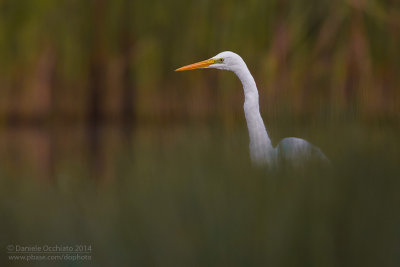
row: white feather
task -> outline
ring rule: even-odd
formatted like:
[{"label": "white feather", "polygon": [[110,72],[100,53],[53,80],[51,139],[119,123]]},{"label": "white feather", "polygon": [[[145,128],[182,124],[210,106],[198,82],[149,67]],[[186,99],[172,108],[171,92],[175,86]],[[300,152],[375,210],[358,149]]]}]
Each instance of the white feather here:
[{"label": "white feather", "polygon": [[265,164],[272,168],[278,165],[287,164],[296,167],[302,166],[308,162],[317,160],[325,162],[329,162],[326,156],[322,153],[320,149],[307,141],[302,139],[293,137],[285,138],[275,147],[273,147],[259,110],[259,97],[257,87],[255,81],[242,58],[238,55],[230,51],[226,51],[217,55],[212,59],[224,59],[223,63],[213,64],[208,67],[217,69],[228,70],[234,72],[242,82],[245,98],[244,109],[250,140],[249,148],[252,161],[257,164]]}]

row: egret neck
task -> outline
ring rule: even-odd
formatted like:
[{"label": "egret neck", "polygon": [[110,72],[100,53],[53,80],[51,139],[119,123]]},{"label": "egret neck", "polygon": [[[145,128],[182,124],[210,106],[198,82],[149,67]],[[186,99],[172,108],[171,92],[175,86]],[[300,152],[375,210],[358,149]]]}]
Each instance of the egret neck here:
[{"label": "egret neck", "polygon": [[238,77],[242,83],[245,97],[244,107],[244,111],[249,133],[250,143],[249,145],[250,149],[250,154],[252,161],[258,164],[263,164],[267,163],[270,167],[275,164],[276,157],[276,153],[265,127],[259,108],[259,95],[255,81],[246,65],[243,60],[241,68],[235,68],[234,72]]},{"label": "egret neck", "polygon": [[250,141],[250,155],[253,162],[260,165],[265,165],[274,168],[282,163],[288,163],[294,167],[303,166],[309,161],[316,159],[329,164],[329,159],[324,155],[320,149],[307,141],[300,138],[292,137],[283,138],[280,143],[274,148],[269,137],[259,110],[259,95],[255,81],[242,58],[237,54],[229,51],[225,51],[218,54],[210,59],[187,65],[177,69],[176,71],[183,71],[188,70],[209,68],[232,71],[238,76],[242,83],[245,97],[244,108],[245,116],[248,128]]}]

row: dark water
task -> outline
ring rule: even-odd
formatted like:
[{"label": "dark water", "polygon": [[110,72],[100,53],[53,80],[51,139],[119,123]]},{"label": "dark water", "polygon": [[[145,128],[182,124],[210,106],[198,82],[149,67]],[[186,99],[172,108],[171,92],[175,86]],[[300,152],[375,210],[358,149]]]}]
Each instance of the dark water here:
[{"label": "dark water", "polygon": [[[270,133],[275,142],[284,137],[292,135],[304,138],[319,146],[333,162],[333,170],[313,169],[272,173],[252,166],[249,160],[247,129],[242,127],[226,129],[207,125],[197,126],[183,124],[166,127],[152,126],[136,126],[130,134],[116,126],[105,126],[93,132],[81,127],[46,128],[22,127],[2,130],[0,134],[0,211],[2,215],[0,223],[1,244],[3,254],[0,265],[4,266],[17,264],[64,266],[86,265],[105,266],[400,266],[400,137],[400,127],[395,123],[336,122],[319,125],[287,125]],[[91,245],[91,261],[12,262],[8,259],[7,248],[9,244],[26,246],[43,245]]]}]

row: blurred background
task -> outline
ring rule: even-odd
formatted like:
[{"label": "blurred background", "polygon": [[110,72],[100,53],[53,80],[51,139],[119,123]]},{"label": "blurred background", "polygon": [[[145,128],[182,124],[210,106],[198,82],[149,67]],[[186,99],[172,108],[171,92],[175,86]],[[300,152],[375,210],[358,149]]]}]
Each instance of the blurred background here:
[{"label": "blurred background", "polygon": [[[220,0],[177,1],[147,0],[35,1],[5,0],[0,2],[0,209],[5,218],[0,222],[2,245],[48,243],[65,244],[90,243],[94,249],[93,261],[85,264],[185,265],[230,266],[240,265],[303,266],[377,266],[398,266],[400,262],[400,218],[398,214],[400,182],[400,2],[392,0],[289,1],[285,0],[247,1]],[[177,67],[209,58],[227,49],[242,55],[255,79],[260,92],[261,111],[274,145],[283,137],[294,136],[306,139],[320,147],[333,162],[335,169],[323,174],[313,169],[302,172],[273,174],[252,167],[249,160],[247,131],[243,111],[243,94],[240,82],[232,73],[210,70],[175,73]],[[4,255],[2,265],[13,265]]]}]

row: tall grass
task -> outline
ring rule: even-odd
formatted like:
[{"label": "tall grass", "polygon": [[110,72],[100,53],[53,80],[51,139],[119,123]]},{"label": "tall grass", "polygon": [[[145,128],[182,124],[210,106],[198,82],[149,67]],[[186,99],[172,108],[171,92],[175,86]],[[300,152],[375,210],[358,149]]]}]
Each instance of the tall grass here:
[{"label": "tall grass", "polygon": [[367,1],[363,0],[321,1],[253,1],[242,3],[231,1],[201,1],[182,5],[180,1],[131,1],[127,0],[105,1],[51,1],[41,0],[30,4],[20,1],[3,1],[0,5],[0,56],[1,116],[3,120],[12,121],[36,118],[47,121],[78,120],[122,120],[125,113],[130,112],[140,120],[168,120],[187,117],[208,118],[218,115],[226,120],[235,120],[232,111],[240,112],[240,107],[231,103],[240,103],[241,97],[240,84],[229,75],[212,72],[177,74],[173,72],[176,67],[212,56],[223,50],[235,50],[246,60],[260,87],[264,110],[269,114],[286,110],[291,114],[302,116],[323,112],[338,116],[352,111],[366,118],[398,118],[400,102],[398,73],[400,58],[399,51],[400,7],[396,1]]},{"label": "tall grass", "polygon": [[[201,266],[246,266],[250,265],[297,266],[397,266],[400,262],[397,250],[400,218],[398,211],[400,182],[398,128],[341,122],[327,125],[325,135],[320,134],[317,126],[311,131],[296,127],[296,132],[319,145],[333,162],[333,170],[308,169],[301,171],[287,171],[270,173],[264,169],[254,168],[249,161],[246,128],[227,131],[222,128],[176,126],[167,128],[139,127],[134,136],[124,138],[113,128],[103,128],[96,156],[87,149],[79,131],[73,134],[61,130],[55,137],[60,143],[55,142],[52,180],[39,181],[41,173],[34,170],[24,173],[3,163],[1,164],[0,209],[3,218],[0,224],[2,248],[9,244],[91,244],[93,250],[92,261],[87,263],[104,266],[112,265]],[[3,266],[12,264],[2,257]],[[29,166],[26,162],[20,168],[27,170]],[[80,154],[70,153],[80,149]]]}]

